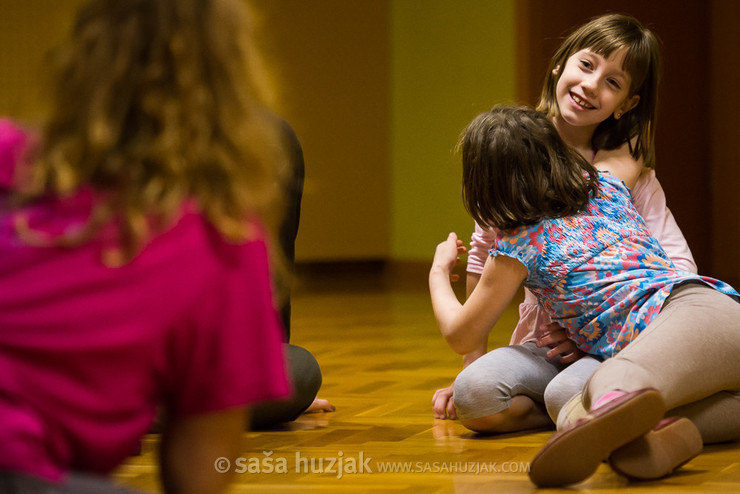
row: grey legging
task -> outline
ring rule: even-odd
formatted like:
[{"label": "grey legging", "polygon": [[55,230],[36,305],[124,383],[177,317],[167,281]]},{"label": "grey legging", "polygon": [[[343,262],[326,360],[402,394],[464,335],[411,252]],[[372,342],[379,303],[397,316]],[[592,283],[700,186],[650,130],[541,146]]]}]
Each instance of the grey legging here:
[{"label": "grey legging", "polygon": [[469,420],[495,414],[509,408],[511,399],[517,395],[525,395],[538,403],[545,404],[551,419],[555,422],[561,409],[570,399],[581,391],[588,378],[598,366],[601,361],[588,355],[569,365],[560,364],[559,358],[549,359],[545,356],[549,348],[537,348],[534,342],[528,342],[521,344],[498,348],[482,356],[465,368],[455,380],[453,398],[458,417],[463,420]]}]

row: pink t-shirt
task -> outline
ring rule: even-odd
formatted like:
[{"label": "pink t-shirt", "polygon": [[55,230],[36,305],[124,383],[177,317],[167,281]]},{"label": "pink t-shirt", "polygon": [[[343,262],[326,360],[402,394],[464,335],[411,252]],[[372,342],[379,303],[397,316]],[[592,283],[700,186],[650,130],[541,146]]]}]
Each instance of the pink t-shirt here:
[{"label": "pink t-shirt", "polygon": [[[266,247],[260,232],[254,240],[238,245],[225,242],[216,230],[192,207],[184,207],[182,218],[170,229],[151,240],[132,262],[114,269],[101,263],[102,240],[97,239],[75,248],[31,246],[18,238],[11,213],[0,208],[0,470],[17,470],[56,481],[72,470],[107,473],[136,451],[141,437],[148,431],[158,405],[167,404],[176,415],[199,414],[247,405],[253,402],[284,397],[290,393],[282,351],[282,333],[272,297]],[[28,210],[31,227],[38,232],[57,232],[81,224],[89,214],[93,195],[82,193],[69,200],[39,204]],[[0,121],[0,205],[17,160],[27,139],[22,131],[7,121]]]},{"label": "pink t-shirt", "polygon": [[[632,202],[645,221],[651,233],[659,242],[676,267],[681,270],[697,273],[697,268],[687,243],[672,214],[667,207],[665,194],[653,170],[641,174],[632,191]],[[535,339],[534,332],[540,325],[549,323],[550,319],[546,312],[538,306],[537,298],[529,291],[525,289],[525,298],[519,307],[520,319],[512,335],[510,344],[518,344]],[[483,228],[476,224],[471,240],[467,263],[467,272],[481,274],[487,257],[496,235],[494,230]]]}]

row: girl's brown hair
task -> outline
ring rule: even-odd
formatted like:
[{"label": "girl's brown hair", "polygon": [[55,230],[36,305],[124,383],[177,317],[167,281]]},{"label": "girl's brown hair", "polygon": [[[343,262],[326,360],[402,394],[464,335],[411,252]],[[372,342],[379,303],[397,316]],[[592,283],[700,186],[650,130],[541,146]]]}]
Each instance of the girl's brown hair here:
[{"label": "girl's brown hair", "polygon": [[626,49],[622,67],[631,77],[629,96],[639,95],[638,105],[618,119],[611,116],[597,127],[592,139],[592,149],[614,149],[628,142],[632,156],[636,159],[642,158],[646,167],[654,167],[654,141],[660,67],[661,63],[659,43],[655,35],[631,16],[620,14],[607,14],[592,19],[569,35],[561,45],[552,58],[537,108],[552,117],[560,114],[556,96],[556,87],[568,58],[578,51],[588,49],[607,58],[618,49]]},{"label": "girl's brown hair", "polygon": [[522,106],[497,105],[490,111],[477,116],[463,132],[458,146],[462,153],[463,175],[463,200],[467,210],[478,224],[505,230],[536,223],[546,218],[569,216],[583,210],[592,196],[598,192],[598,174],[594,167],[561,139],[554,126],[544,113]]},{"label": "girl's brown hair", "polygon": [[[128,261],[154,232],[176,220],[184,201],[193,199],[206,218],[225,238],[239,242],[249,237],[248,218],[258,216],[271,225],[270,212],[278,210],[273,203],[283,164],[277,130],[265,124],[258,82],[262,76],[253,54],[248,13],[242,0],[91,0],[80,11],[69,40],[55,54],[53,109],[43,132],[43,146],[39,160],[32,166],[24,192],[26,200],[42,196],[63,197],[89,185],[103,198],[97,205],[85,230],[75,241],[90,239],[103,223],[114,221],[120,229],[120,248]],[[69,238],[60,238],[59,243],[70,242]]]}]

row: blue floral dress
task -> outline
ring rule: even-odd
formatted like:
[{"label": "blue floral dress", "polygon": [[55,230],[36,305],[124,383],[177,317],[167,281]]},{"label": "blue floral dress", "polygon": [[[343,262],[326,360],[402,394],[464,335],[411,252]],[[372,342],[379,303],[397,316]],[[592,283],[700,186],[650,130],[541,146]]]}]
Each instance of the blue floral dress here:
[{"label": "blue floral dress", "polygon": [[640,333],[656,317],[674,286],[685,281],[701,281],[728,295],[740,297],[732,287],[723,282],[676,269],[633,206],[629,190],[622,182],[606,172],[600,172],[600,194],[590,201],[584,212],[568,217],[543,220],[539,223],[498,233],[491,256],[505,255],[521,261],[529,271],[524,286],[530,289],[553,320],[568,330],[570,337],[582,351],[605,358],[615,355]]}]

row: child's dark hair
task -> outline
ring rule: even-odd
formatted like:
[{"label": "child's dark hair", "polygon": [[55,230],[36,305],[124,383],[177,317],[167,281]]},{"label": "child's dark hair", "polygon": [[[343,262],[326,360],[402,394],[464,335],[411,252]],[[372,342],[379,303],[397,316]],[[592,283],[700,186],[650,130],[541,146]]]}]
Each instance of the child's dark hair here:
[{"label": "child's dark hair", "polygon": [[607,58],[618,49],[626,49],[622,67],[631,77],[629,96],[639,95],[638,105],[618,119],[610,116],[597,127],[592,138],[592,149],[614,149],[628,142],[632,156],[636,159],[642,157],[645,166],[652,168],[654,164],[654,142],[659,76],[661,62],[659,44],[655,35],[635,18],[621,14],[606,14],[592,19],[569,35],[554,55],[546,73],[545,82],[537,109],[551,116],[560,115],[556,97],[556,87],[568,58],[580,50],[588,49]]},{"label": "child's dark hair", "polygon": [[463,133],[458,146],[462,153],[463,175],[463,198],[466,209],[479,224],[506,230],[538,222],[545,218],[569,216],[584,209],[592,195],[598,192],[597,170],[561,139],[554,126],[545,114],[524,106],[497,105],[491,111],[481,114],[470,123]]}]

